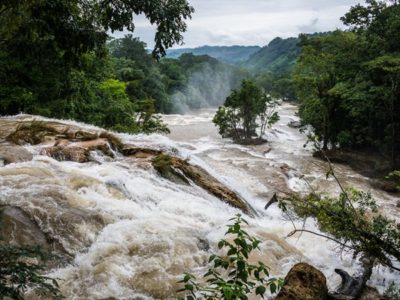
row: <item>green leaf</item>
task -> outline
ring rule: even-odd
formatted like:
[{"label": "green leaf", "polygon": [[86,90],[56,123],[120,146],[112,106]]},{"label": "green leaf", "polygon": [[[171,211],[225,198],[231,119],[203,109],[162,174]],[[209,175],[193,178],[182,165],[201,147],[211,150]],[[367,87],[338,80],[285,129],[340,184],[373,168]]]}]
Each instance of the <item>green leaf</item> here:
[{"label": "green leaf", "polygon": [[260,287],[259,285],[256,289],[256,295],[258,295],[263,296],[266,291],[266,288],[265,287],[261,285]]},{"label": "green leaf", "polygon": [[276,282],[272,282],[270,285],[270,290],[272,294],[276,293],[277,289],[277,287],[275,283]]}]

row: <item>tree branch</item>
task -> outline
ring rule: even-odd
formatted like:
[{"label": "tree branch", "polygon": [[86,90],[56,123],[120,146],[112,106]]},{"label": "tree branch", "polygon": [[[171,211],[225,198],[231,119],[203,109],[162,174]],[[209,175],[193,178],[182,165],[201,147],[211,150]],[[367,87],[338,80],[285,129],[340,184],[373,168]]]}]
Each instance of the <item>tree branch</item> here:
[{"label": "tree branch", "polygon": [[325,238],[333,241],[345,248],[346,248],[350,249],[355,250],[354,247],[352,247],[339,241],[339,240],[333,238],[326,235],[321,234],[310,230],[304,229],[296,229],[289,233],[287,237],[290,237],[299,232],[301,233],[303,232],[308,233]]}]

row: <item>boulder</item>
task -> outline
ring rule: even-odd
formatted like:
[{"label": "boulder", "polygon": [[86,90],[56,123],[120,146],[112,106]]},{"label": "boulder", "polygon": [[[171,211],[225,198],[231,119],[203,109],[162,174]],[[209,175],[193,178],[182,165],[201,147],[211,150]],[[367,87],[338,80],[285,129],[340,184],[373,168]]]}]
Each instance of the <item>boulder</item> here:
[{"label": "boulder", "polygon": [[296,128],[296,129],[301,127],[302,126],[300,121],[295,121],[293,120],[289,122],[288,125],[290,128]]},{"label": "boulder", "polygon": [[1,219],[0,234],[1,238],[0,242],[7,244],[11,244],[17,246],[39,246],[43,249],[49,249],[50,245],[47,240],[45,234],[41,231],[39,227],[35,222],[31,220],[27,214],[19,208],[10,206],[6,206],[1,208]]},{"label": "boulder", "polygon": [[72,161],[76,162],[81,163],[89,162],[90,153],[87,149],[80,147],[71,147],[56,146],[52,147],[48,147],[44,148],[41,150],[41,154],[44,155],[49,156],[59,161]]},{"label": "boulder", "polygon": [[322,300],[327,299],[328,291],[325,277],[323,273],[314,267],[308,264],[304,263],[299,263],[294,266],[289,272],[285,278],[285,283],[278,295],[275,299],[280,300]]},{"label": "boulder", "polygon": [[367,286],[364,290],[359,299],[360,300],[389,300],[389,298],[385,296],[382,296],[377,290],[377,289]]},{"label": "boulder", "polygon": [[23,147],[19,146],[7,146],[1,145],[0,148],[0,160],[4,162],[2,163],[5,165],[13,163],[23,162],[30,161],[32,160],[33,156],[30,152]]},{"label": "boulder", "polygon": [[169,156],[168,154],[162,153],[154,158],[152,161],[153,166],[158,172],[162,176],[177,183],[186,184],[194,183],[216,197],[232,206],[237,208],[249,215],[256,215],[256,211],[244,200],[201,167],[196,165],[191,164],[186,160],[176,157]]}]

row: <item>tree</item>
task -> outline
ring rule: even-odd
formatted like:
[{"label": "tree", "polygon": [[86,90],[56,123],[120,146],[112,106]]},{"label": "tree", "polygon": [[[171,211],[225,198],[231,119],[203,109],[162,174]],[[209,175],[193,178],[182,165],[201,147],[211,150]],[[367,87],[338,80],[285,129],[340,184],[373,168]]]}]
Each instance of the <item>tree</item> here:
[{"label": "tree", "polygon": [[324,149],[339,147],[343,148],[365,150],[384,157],[387,161],[391,162],[391,169],[397,169],[400,163],[400,118],[400,102],[399,52],[400,48],[400,6],[397,1],[393,1],[391,6],[388,1],[378,1],[368,0],[366,6],[358,5],[352,8],[342,19],[352,30],[347,32],[337,31],[314,37],[302,38],[302,52],[295,68],[294,79],[300,102],[300,116],[303,123],[312,125],[313,133],[318,140],[322,141]]},{"label": "tree", "polygon": [[[383,265],[400,272],[398,265],[400,261],[400,224],[395,220],[391,219],[380,212],[376,203],[370,193],[351,189],[344,189],[336,177],[331,164],[327,172],[327,178],[333,176],[341,189],[340,197],[332,197],[322,196],[313,190],[310,194],[304,197],[297,195],[293,195],[281,201],[280,206],[291,220],[298,218],[315,218],[322,233],[316,232],[304,226],[300,228],[295,228],[288,236],[292,236],[296,233],[309,233],[324,237],[337,243],[341,250],[353,254],[353,258],[359,258],[363,271],[354,278],[342,270],[335,270],[343,278],[343,284],[340,293],[357,299],[360,295],[372,273],[372,268],[376,265]],[[333,299],[343,299],[342,295],[333,294]],[[304,219],[303,224],[307,224]]]},{"label": "tree", "polygon": [[139,1],[117,0],[98,0],[94,1],[74,0],[56,0],[52,1],[32,0],[24,0],[10,1],[1,1],[0,8],[0,76],[0,114],[14,114],[20,112],[33,113],[56,117],[63,117],[71,112],[52,110],[60,106],[70,108],[65,103],[72,93],[72,78],[76,72],[82,72],[83,56],[89,53],[93,53],[100,59],[105,57],[107,53],[105,46],[108,31],[127,29],[133,32],[134,28],[133,17],[137,14],[144,14],[152,24],[156,24],[155,47],[152,54],[157,58],[165,54],[165,49],[182,41],[182,32],[186,30],[185,20],[191,17],[193,9],[185,0],[149,0]]},{"label": "tree", "polygon": [[[247,80],[242,81],[240,90],[235,90],[225,100],[224,106],[220,107],[214,117],[213,121],[219,128],[219,133],[224,137],[232,137],[236,142],[245,143],[260,142],[267,126],[269,127],[280,119],[276,111],[275,112],[276,103],[272,98],[264,93],[261,89],[256,86],[254,82]],[[259,138],[255,141],[252,137],[257,136],[256,129],[261,126]]]},{"label": "tree", "polygon": [[283,279],[269,278],[269,270],[261,261],[254,265],[249,263],[248,259],[251,252],[257,249],[261,241],[251,236],[241,227],[248,222],[242,218],[239,213],[236,217],[231,219],[235,223],[228,225],[228,229],[225,235],[232,238],[232,243],[226,239],[219,240],[218,249],[226,249],[226,256],[211,255],[208,262],[213,264],[204,276],[208,284],[204,287],[197,283],[196,278],[190,274],[185,274],[183,280],[179,282],[184,284],[184,288],[178,291],[186,294],[184,298],[180,297],[177,299],[205,299],[209,300],[220,299],[232,300],[239,299],[248,299],[249,294],[255,294],[263,298],[268,286],[272,294],[279,290],[283,283]]}]

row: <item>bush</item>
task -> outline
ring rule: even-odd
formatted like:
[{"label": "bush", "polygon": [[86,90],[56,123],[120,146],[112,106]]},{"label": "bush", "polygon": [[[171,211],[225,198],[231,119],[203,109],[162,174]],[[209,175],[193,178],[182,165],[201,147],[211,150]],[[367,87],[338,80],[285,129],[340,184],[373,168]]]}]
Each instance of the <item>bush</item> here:
[{"label": "bush", "polygon": [[255,293],[263,298],[268,286],[272,294],[276,293],[283,284],[283,279],[269,278],[269,271],[267,266],[260,262],[255,265],[249,263],[248,260],[250,253],[257,248],[261,241],[251,236],[241,228],[243,223],[248,224],[239,214],[230,220],[235,222],[228,226],[228,231],[224,234],[232,237],[233,243],[223,238],[218,244],[218,248],[227,250],[226,256],[211,255],[208,262],[213,264],[212,266],[204,276],[208,285],[204,287],[197,283],[195,276],[189,273],[185,274],[183,279],[179,282],[185,285],[179,292],[185,292],[185,297],[177,298],[190,300],[197,299],[205,299],[209,300],[216,299],[224,299],[228,300],[239,299],[248,299],[248,295]]},{"label": "bush", "polygon": [[[50,257],[38,248],[30,247],[19,247],[8,245],[0,245],[0,298],[7,297],[18,300],[24,299],[23,295],[28,289],[32,288],[38,296],[49,296],[55,299],[59,299],[63,298],[61,293],[59,290],[57,280],[41,275],[44,270],[44,262]],[[36,262],[38,259],[40,263]]]}]

